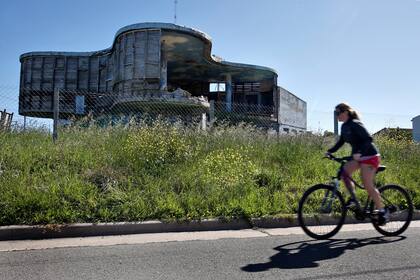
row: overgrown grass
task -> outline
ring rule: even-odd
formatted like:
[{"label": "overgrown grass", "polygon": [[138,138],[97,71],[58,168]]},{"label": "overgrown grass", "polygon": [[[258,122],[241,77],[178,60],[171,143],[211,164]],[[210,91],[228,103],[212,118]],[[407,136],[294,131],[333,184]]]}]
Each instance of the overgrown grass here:
[{"label": "overgrown grass", "polygon": [[[234,127],[221,126],[209,132],[158,122],[152,125],[137,127],[116,126],[105,128],[92,127],[84,128],[71,127],[61,131],[58,142],[52,143],[50,135],[43,131],[0,133],[0,225],[88,222],[136,221],[155,219],[166,220],[185,220],[218,217],[253,217],[272,216],[295,213],[298,201],[305,189],[316,183],[326,182],[336,173],[337,164],[322,158],[325,150],[333,144],[334,139],[320,136],[308,135],[276,137],[269,137],[254,128],[241,125]],[[377,142],[388,170],[378,177],[379,182],[400,184],[408,188],[413,196],[416,208],[420,209],[420,146],[409,141],[396,141],[381,137]],[[340,152],[345,156],[348,152],[348,148]]]}]

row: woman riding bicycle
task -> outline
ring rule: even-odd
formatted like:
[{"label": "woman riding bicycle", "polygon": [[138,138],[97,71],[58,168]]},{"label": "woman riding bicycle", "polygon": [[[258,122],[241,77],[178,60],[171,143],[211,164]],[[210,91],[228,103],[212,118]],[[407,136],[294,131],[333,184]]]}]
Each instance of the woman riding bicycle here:
[{"label": "woman riding bicycle", "polygon": [[385,224],[389,220],[388,213],[388,209],[385,209],[379,193],[374,184],[374,178],[377,170],[380,164],[380,155],[377,148],[374,144],[371,136],[361,122],[358,113],[347,104],[345,103],[340,103],[335,108],[335,113],[339,121],[343,123],[341,127],[341,134],[339,140],[332,148],[327,151],[327,156],[335,152],[346,142],[350,144],[352,148],[352,155],[353,159],[345,164],[344,169],[345,173],[341,178],[350,192],[354,193],[354,184],[349,178],[356,170],[360,169],[363,185],[374,202],[376,207],[375,214],[377,214],[381,224]]}]

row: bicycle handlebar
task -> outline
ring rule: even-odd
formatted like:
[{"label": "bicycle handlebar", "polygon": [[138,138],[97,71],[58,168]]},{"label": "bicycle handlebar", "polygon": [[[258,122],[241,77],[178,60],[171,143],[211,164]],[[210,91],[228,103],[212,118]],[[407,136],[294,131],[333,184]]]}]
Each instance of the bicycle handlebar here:
[{"label": "bicycle handlebar", "polygon": [[335,155],[329,154],[325,156],[325,158],[336,161],[336,162],[343,163],[353,160],[353,157],[351,156],[342,157],[342,158],[337,157],[333,156]]}]

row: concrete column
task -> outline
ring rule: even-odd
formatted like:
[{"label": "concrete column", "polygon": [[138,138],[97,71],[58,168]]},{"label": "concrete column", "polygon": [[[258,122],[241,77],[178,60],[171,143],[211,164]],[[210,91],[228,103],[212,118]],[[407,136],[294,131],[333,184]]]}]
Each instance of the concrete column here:
[{"label": "concrete column", "polygon": [[160,90],[165,91],[167,90],[167,60],[166,53],[164,49],[164,40],[161,44],[161,57],[160,78]]},{"label": "concrete column", "polygon": [[262,97],[261,92],[258,92],[257,95],[257,107],[259,112],[261,111],[262,99]]},{"label": "concrete column", "polygon": [[232,110],[232,81],[231,76],[229,73],[226,77],[225,87],[226,95],[226,110],[227,112],[231,112]]}]

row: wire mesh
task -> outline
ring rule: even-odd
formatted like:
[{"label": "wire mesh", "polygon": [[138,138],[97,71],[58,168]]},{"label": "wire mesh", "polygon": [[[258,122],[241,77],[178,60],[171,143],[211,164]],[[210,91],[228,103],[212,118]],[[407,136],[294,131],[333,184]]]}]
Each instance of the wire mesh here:
[{"label": "wire mesh", "polygon": [[118,94],[106,92],[101,93],[84,90],[71,90],[65,89],[55,90],[49,89],[37,90],[22,88],[19,94],[19,113],[24,116],[52,120],[56,111],[58,125],[84,124],[88,123],[103,126],[118,124],[129,124],[142,123],[146,120],[152,122],[157,119],[164,120],[168,122],[180,122],[186,125],[200,125],[204,127],[221,124],[236,125],[240,123],[247,123],[263,129],[275,129],[277,122],[274,106],[217,102],[208,102],[206,98],[189,96],[187,92],[180,90],[168,93],[148,91],[124,93],[124,92]]},{"label": "wire mesh", "polygon": [[[56,109],[58,116],[58,120],[61,125],[66,125],[85,120],[95,121],[96,124],[105,125],[124,122],[135,119],[148,119],[152,121],[157,118],[164,119],[168,121],[177,121],[181,120],[185,123],[194,123],[201,120],[203,113],[207,114],[209,105],[205,99],[186,97],[181,94],[183,93],[176,92],[169,94],[159,94],[147,92],[139,94],[123,94],[101,93],[93,92],[85,90],[42,90],[22,89],[19,101],[19,112],[25,115],[34,117],[52,119]],[[58,98],[57,105],[54,105],[55,98]]]},{"label": "wire mesh", "polygon": [[277,118],[275,114],[275,110],[274,106],[267,106],[252,104],[233,103],[219,102],[214,102],[214,120],[210,120],[217,125],[220,122],[224,123],[228,123],[232,125],[236,125],[239,123],[248,123],[260,128],[271,129],[275,129],[277,122]]},{"label": "wire mesh", "polygon": [[[283,123],[278,110],[273,106],[268,106],[245,103],[207,102],[204,98],[188,96],[186,92],[179,90],[165,94],[146,90],[142,91],[126,93],[122,90],[117,93],[80,90],[60,89],[59,96],[59,108],[58,122],[59,126],[88,120],[104,126],[119,123],[126,123],[130,120],[146,119],[150,122],[157,118],[162,118],[171,122],[180,121],[186,125],[195,125],[200,126],[209,127],[220,124],[235,125],[242,123],[248,123],[264,129],[273,130],[283,133],[290,133],[306,130],[306,127],[293,127],[290,122]],[[54,101],[54,89],[21,89],[17,86],[0,85],[0,131],[10,131],[34,129],[41,129],[53,133]],[[363,120],[368,126],[368,130],[373,133],[385,127],[395,127],[397,123],[402,127],[412,127],[411,120],[413,116],[363,112]],[[308,108],[308,130],[321,133],[325,130],[333,131],[332,113]]]}]

